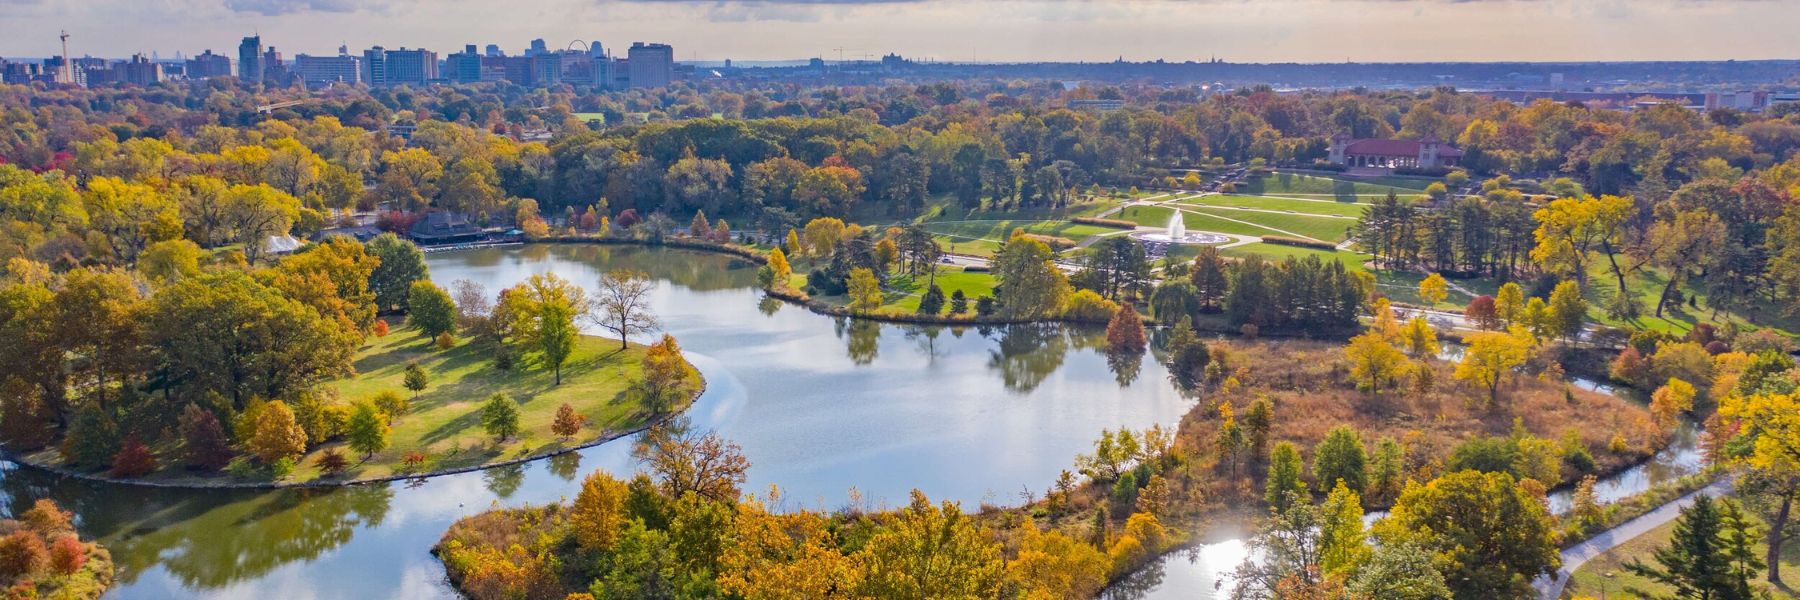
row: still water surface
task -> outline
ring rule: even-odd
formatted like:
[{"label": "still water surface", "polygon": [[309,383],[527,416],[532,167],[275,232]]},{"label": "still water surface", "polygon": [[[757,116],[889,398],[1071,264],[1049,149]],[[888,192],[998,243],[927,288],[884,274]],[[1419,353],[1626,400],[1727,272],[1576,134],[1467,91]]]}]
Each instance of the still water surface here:
[{"label": "still water surface", "polygon": [[[966,328],[900,326],[826,317],[760,298],[750,266],[719,255],[637,247],[529,246],[428,255],[432,279],[446,287],[460,278],[482,283],[491,294],[536,273],[553,272],[588,287],[607,269],[626,267],[647,271],[660,283],[651,301],[666,330],[676,335],[710,385],[687,416],[696,427],[714,429],[740,444],[752,464],[747,491],[778,485],[795,506],[844,507],[854,487],[871,507],[904,504],[910,489],[965,503],[1019,504],[1022,494],[1040,494],[1104,428],[1172,426],[1192,402],[1175,392],[1158,362],[1145,359],[1129,377],[1107,363],[1098,329],[1053,326]],[[111,548],[121,572],[111,598],[453,598],[429,549],[453,520],[491,507],[550,502],[575,494],[581,476],[597,467],[626,474],[636,468],[623,441],[552,459],[411,483],[378,484],[331,490],[247,491],[158,490],[69,480],[8,464],[0,467],[0,500],[8,511],[47,496],[77,513],[79,527]]]}]

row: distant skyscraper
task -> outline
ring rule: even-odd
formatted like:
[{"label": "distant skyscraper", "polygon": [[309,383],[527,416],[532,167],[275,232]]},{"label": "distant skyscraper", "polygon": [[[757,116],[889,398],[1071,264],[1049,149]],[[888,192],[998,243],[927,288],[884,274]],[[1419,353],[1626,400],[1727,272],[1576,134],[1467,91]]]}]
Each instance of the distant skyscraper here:
[{"label": "distant skyscraper", "polygon": [[385,55],[386,85],[398,85],[402,84],[421,85],[430,80],[438,79],[437,53],[422,49],[408,49],[403,47],[397,50],[388,50]]},{"label": "distant skyscraper", "polygon": [[673,51],[671,46],[664,44],[635,42],[628,51],[629,86],[634,87],[667,87],[673,78]]},{"label": "distant skyscraper", "polygon": [[238,77],[247,82],[261,82],[263,78],[266,67],[263,62],[263,49],[258,35],[242,38],[238,52]]},{"label": "distant skyscraper", "polygon": [[362,71],[362,79],[366,84],[377,87],[387,85],[386,68],[386,50],[380,46],[375,46],[365,51],[361,67]]},{"label": "distant skyscraper", "polygon": [[190,79],[203,79],[231,75],[231,62],[229,58],[223,55],[214,54],[208,49],[201,54],[188,59],[185,66],[186,76]]},{"label": "distant skyscraper", "polygon": [[485,47],[484,55],[488,57],[500,57],[505,55],[497,44],[488,44]]},{"label": "distant skyscraper", "polygon": [[539,38],[531,41],[529,46],[525,53],[526,56],[535,56],[548,52],[545,40]]},{"label": "distant skyscraper", "polygon": [[355,84],[361,80],[362,71],[359,58],[340,51],[338,56],[313,56],[302,54],[295,57],[295,72],[309,88],[328,86],[333,83]]},{"label": "distant skyscraper", "polygon": [[464,52],[450,54],[445,57],[445,77],[455,82],[462,83],[479,82],[482,77],[482,65],[483,57],[477,53],[476,44],[465,45]]}]

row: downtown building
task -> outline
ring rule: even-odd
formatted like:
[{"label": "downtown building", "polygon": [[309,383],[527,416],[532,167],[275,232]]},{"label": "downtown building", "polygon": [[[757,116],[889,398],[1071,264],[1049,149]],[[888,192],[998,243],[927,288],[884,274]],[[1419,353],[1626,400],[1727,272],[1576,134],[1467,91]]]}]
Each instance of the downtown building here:
[{"label": "downtown building", "polygon": [[213,53],[209,48],[201,54],[188,59],[185,64],[185,76],[190,79],[204,79],[216,77],[228,76],[232,74],[232,64],[229,57]]},{"label": "downtown building", "polygon": [[404,47],[392,50],[377,46],[364,51],[360,67],[360,74],[363,82],[376,87],[400,85],[420,86],[439,79],[438,58],[435,52],[422,49],[408,49]]},{"label": "downtown building", "polygon": [[295,56],[294,69],[295,74],[302,83],[309,88],[322,88],[337,83],[354,85],[362,81],[362,61],[360,57],[348,54],[344,48],[340,48],[337,56],[315,56],[303,54]]}]

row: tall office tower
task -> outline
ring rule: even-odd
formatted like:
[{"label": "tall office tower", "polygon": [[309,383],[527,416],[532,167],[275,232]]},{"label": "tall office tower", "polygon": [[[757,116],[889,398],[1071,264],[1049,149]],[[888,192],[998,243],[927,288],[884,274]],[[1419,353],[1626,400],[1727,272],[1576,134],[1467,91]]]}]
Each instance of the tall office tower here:
[{"label": "tall office tower", "polygon": [[477,47],[473,43],[464,46],[463,52],[450,54],[445,57],[446,78],[459,83],[467,83],[481,81],[483,57],[477,53]]},{"label": "tall office tower", "polygon": [[301,54],[296,57],[294,70],[309,88],[328,86],[333,83],[355,84],[361,81],[362,70],[359,57],[349,55],[341,49],[338,56],[313,56]]},{"label": "tall office tower", "polygon": [[505,55],[497,44],[488,44],[485,47],[484,55],[488,57],[501,57]]},{"label": "tall office tower", "polygon": [[188,59],[185,66],[186,76],[191,79],[203,79],[231,75],[231,62],[229,58],[223,55],[215,54],[208,49],[201,54]]},{"label": "tall office tower", "polygon": [[438,79],[437,53],[422,49],[408,49],[403,47],[397,50],[385,51],[386,85],[397,85],[402,84],[421,85],[431,80]]},{"label": "tall office tower", "polygon": [[673,78],[673,49],[667,44],[635,42],[628,50],[629,83],[631,87],[667,87]]},{"label": "tall office tower", "polygon": [[238,77],[246,82],[253,82],[260,83],[263,79],[266,67],[263,61],[263,50],[259,36],[243,37],[238,50]]},{"label": "tall office tower", "polygon": [[526,56],[535,56],[549,52],[548,51],[545,41],[541,38],[531,41],[529,46],[525,53]]},{"label": "tall office tower", "polygon": [[375,46],[365,51],[361,67],[362,71],[362,80],[370,86],[377,87],[388,85],[386,66],[386,50],[380,46]]}]

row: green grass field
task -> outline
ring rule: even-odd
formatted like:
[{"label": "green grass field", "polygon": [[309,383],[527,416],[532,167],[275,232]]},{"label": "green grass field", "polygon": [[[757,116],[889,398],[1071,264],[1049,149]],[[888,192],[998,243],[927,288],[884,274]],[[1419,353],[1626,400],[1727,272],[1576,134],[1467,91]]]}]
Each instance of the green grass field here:
[{"label": "green grass field", "polygon": [[[430,385],[411,402],[410,410],[393,423],[388,448],[365,461],[347,448],[342,448],[352,459],[351,478],[379,477],[397,473],[406,454],[415,450],[427,454],[426,471],[473,466],[549,452],[597,438],[603,430],[623,430],[641,425],[651,415],[625,392],[638,371],[644,348],[636,344],[622,351],[616,339],[582,336],[564,368],[562,385],[555,385],[552,371],[529,357],[505,372],[493,366],[490,347],[464,341],[447,351],[438,351],[410,327],[370,341],[355,358],[357,376],[328,384],[346,401],[363,401],[386,389],[410,395],[401,383],[406,365],[416,360],[430,375]],[[481,405],[495,392],[506,392],[520,405],[522,432],[501,444],[485,433],[480,420]],[[572,440],[560,440],[549,430],[556,411],[566,402],[587,418],[587,425]],[[299,481],[318,476],[313,460],[327,448],[343,446],[335,441],[310,452],[292,477]]]},{"label": "green grass field", "polygon": [[1357,203],[1324,199],[1311,200],[1274,197],[1235,195],[1209,195],[1182,199],[1178,203],[1190,205],[1247,208],[1289,212],[1313,215],[1324,215],[1360,218],[1369,205],[1365,203]]},{"label": "green grass field", "polygon": [[[1220,209],[1209,210],[1183,207],[1184,222],[1189,230],[1256,236],[1275,235],[1297,235],[1329,242],[1345,240],[1347,228],[1353,225],[1353,221],[1292,214],[1278,214]],[[1166,225],[1173,208],[1161,206],[1136,206],[1125,208],[1117,218],[1133,221],[1145,226],[1160,227]]]},{"label": "green grass field", "polygon": [[1391,191],[1402,196],[1415,195],[1423,191],[1432,181],[1395,177],[1357,178],[1334,178],[1285,172],[1276,172],[1260,178],[1253,178],[1236,188],[1236,193],[1250,195],[1284,195],[1329,196],[1355,200],[1359,196],[1382,196]]},{"label": "green grass field", "polygon": [[1254,254],[1279,262],[1289,257],[1300,258],[1315,256],[1326,262],[1336,261],[1343,262],[1348,271],[1365,271],[1364,263],[1369,259],[1369,255],[1348,251],[1332,251],[1277,244],[1255,243],[1224,249],[1220,252],[1225,256],[1242,257]]}]

